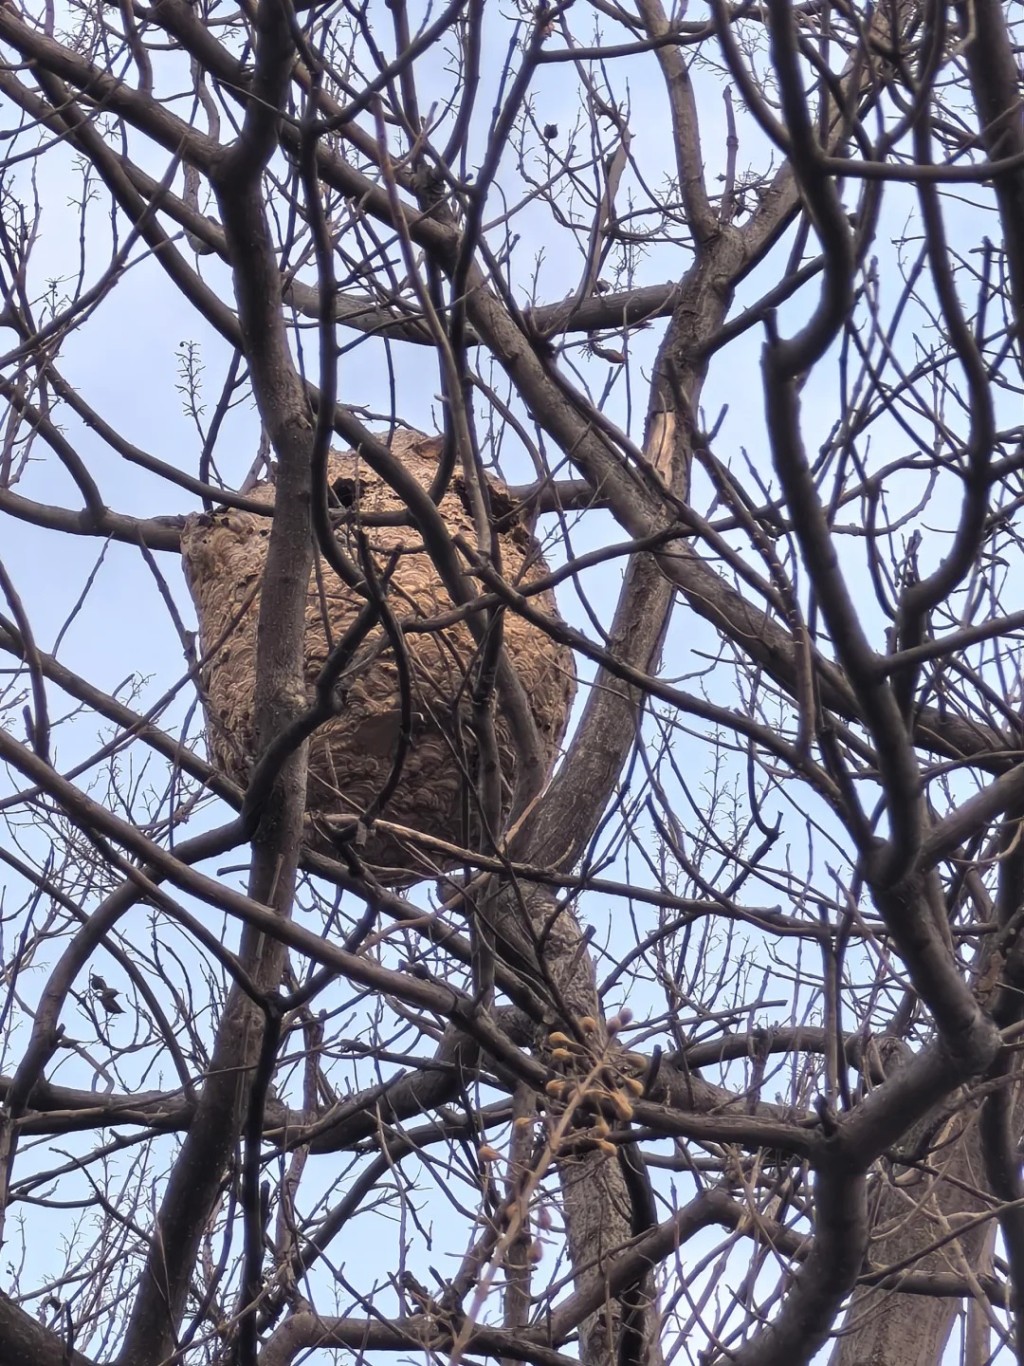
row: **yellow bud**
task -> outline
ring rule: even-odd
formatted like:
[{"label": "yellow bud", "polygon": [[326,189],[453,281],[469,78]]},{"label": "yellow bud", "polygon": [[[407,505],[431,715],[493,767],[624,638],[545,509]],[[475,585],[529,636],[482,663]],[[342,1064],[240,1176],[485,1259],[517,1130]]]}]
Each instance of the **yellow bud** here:
[{"label": "yellow bud", "polygon": [[616,1112],[623,1121],[629,1121],[633,1115],[633,1108],[631,1104],[621,1093],[615,1092],[609,1092],[607,1098]]},{"label": "yellow bud", "polygon": [[500,1153],[488,1143],[482,1143],[478,1150],[479,1155],[482,1161],[486,1162],[497,1161],[500,1157]]}]

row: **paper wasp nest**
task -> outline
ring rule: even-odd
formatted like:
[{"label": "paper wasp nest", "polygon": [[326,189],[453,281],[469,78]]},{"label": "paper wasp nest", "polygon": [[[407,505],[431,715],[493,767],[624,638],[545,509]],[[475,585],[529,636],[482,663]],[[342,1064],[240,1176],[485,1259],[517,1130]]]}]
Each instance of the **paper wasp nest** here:
[{"label": "paper wasp nest", "polygon": [[[254,762],[253,718],[257,618],[271,519],[231,508],[189,518],[182,534],[183,564],[199,620],[209,748],[214,763],[244,785]],[[467,624],[462,621],[425,631],[405,631],[404,640],[411,676],[413,740],[396,790],[381,819],[460,845],[478,838],[472,780],[477,761],[471,726],[471,672],[478,650]],[[308,834],[315,846],[330,851],[329,818],[362,816],[387,781],[400,732],[400,692],[394,651],[379,624],[362,643],[337,687],[338,714],[314,733],[310,745],[307,803]],[[386,588],[392,614],[407,627],[449,613],[453,604],[414,526],[360,526],[360,516],[404,511],[400,497],[353,452],[331,454],[328,477],[340,506],[335,535],[352,560],[358,562],[357,525],[365,537],[381,577],[391,568]],[[576,683],[572,652],[509,610],[504,617],[504,645],[534,715],[546,765],[551,769],[564,734]],[[310,581],[306,611],[306,681],[309,698],[326,657],[365,605],[322,561]],[[499,481],[491,479],[490,494],[500,537],[503,576],[512,585],[527,585],[547,573],[535,541]],[[400,886],[430,876],[445,860],[375,826],[360,853],[383,881]],[[425,488],[432,482],[441,441],[410,432],[397,432],[390,449]],[[477,545],[473,519],[463,499],[464,484],[458,471],[438,508],[451,534]],[[495,722],[507,814],[516,775],[516,753],[498,693]],[[557,614],[552,594],[533,595],[531,603],[546,614]],[[248,496],[272,507],[274,485],[261,484]]]}]

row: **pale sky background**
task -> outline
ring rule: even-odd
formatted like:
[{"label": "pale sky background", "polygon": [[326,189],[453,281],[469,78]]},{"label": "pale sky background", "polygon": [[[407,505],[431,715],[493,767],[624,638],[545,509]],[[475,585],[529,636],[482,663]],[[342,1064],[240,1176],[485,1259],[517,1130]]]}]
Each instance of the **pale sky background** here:
[{"label": "pale sky background", "polygon": [[[59,535],[5,517],[0,532],[0,551],[28,610],[39,644],[49,650],[103,552],[87,601],[61,642],[60,659],[111,692],[133,676],[144,680],[140,709],[186,669],[181,646],[150,573],[138,552],[125,545]],[[152,258],[137,264],[63,349],[59,368],[93,406],[128,438],[152,454],[195,474],[200,442],[178,390],[182,346],[194,342],[201,356],[207,417],[216,402],[228,358],[224,345],[181,298]],[[712,365],[702,402],[709,427],[724,404],[729,411],[714,445],[742,476],[744,448],[768,482],[772,477],[764,434],[759,365],[762,331],[755,327]],[[43,212],[33,263],[35,293],[77,269],[78,218],[68,200],[75,192],[74,156],[67,148],[55,148],[36,167]],[[60,421],[116,511],[146,515],[185,513],[199,502],[109,454],[101,441],[66,412]],[[672,167],[664,89],[650,56],[635,63],[629,79],[630,125],[648,184],[660,185]],[[582,262],[552,230],[542,206],[519,215],[516,281],[526,286],[533,261],[541,254],[538,297],[545,302],[563,297],[578,279]],[[402,419],[431,431],[438,385],[431,353],[399,344],[392,348]],[[372,340],[346,354],[340,370],[339,399],[387,412],[390,392],[381,343]],[[566,66],[547,66],[534,82],[533,105],[538,122],[559,124],[558,146],[564,147],[579,108],[575,85]],[[395,1227],[362,1214],[333,1252],[358,1264],[352,1275],[365,1285],[366,1263],[378,1263],[381,1277],[392,1269]],[[686,677],[704,669],[715,637],[685,609],[677,609],[665,654],[665,675]],[[231,482],[240,481],[254,459],[260,428],[248,401],[229,417],[216,450],[220,473]],[[836,415],[835,366],[825,360],[804,393],[805,435],[810,449],[827,436]],[[724,163],[725,129],[719,83],[697,72],[709,189]],[[906,223],[906,194],[890,191],[877,243],[883,305],[891,309],[901,285],[889,242]],[[16,491],[27,497],[78,507],[78,495],[54,458],[32,464]],[[647,379],[663,322],[633,336],[632,438],[641,438]],[[444,1274],[451,1269],[445,1253],[460,1253],[465,1226],[461,1219],[448,1222],[442,1198],[433,1194],[425,1204],[437,1232],[437,1246],[427,1258]],[[88,718],[55,732],[56,766],[66,770],[96,748],[96,730]],[[733,313],[777,280],[793,239],[789,233],[743,287]],[[679,275],[690,259],[660,247],[639,264],[637,284],[656,283]],[[90,210],[88,278],[96,277],[108,264],[103,195]],[[768,804],[766,818],[781,810],[799,868],[807,794],[799,791],[795,811],[783,795]],[[618,566],[604,566],[585,575],[592,605],[609,616],[618,584]],[[635,931],[621,916],[609,923],[607,906],[592,904],[599,945],[629,943]],[[575,550],[582,552],[605,541],[611,522],[604,514],[589,514],[572,531]],[[50,1069],[51,1079],[71,1085],[97,1085],[86,1058],[66,1055]],[[765,141],[740,112],[740,167],[765,165]],[[188,627],[195,618],[175,557],[156,555]],[[783,333],[798,327],[819,287],[814,281],[779,313]],[[89,1037],[90,1021],[69,1002],[64,1023],[102,1062],[103,1042]],[[709,750],[680,736],[679,757],[697,785]],[[976,241],[975,217],[965,208],[952,213],[950,231]],[[878,645],[881,620],[867,584],[858,601]],[[566,584],[558,595],[563,614],[585,630],[588,624]],[[25,1030],[19,1030],[4,1047],[3,1071],[10,1071],[24,1044]],[[716,701],[732,701],[725,670],[705,682]],[[625,378],[620,378],[607,411],[625,424]],[[754,992],[773,965],[757,946],[751,975]],[[505,447],[505,472],[512,480],[531,477],[527,463],[515,469],[512,444]],[[203,276],[228,282],[226,268],[209,256],[200,263]],[[165,722],[171,730],[194,700],[186,688]],[[225,810],[210,806],[186,832],[225,818]],[[28,999],[41,987],[45,974],[35,970],[21,985]],[[343,1159],[318,1159],[325,1183],[333,1179]],[[59,1140],[66,1151],[93,1146],[89,1135]],[[422,104],[431,104],[427,63],[420,63]],[[0,871],[9,905],[20,898],[15,881]],[[697,475],[694,499],[703,512],[709,492]],[[49,689],[53,717],[63,714],[66,701]],[[599,384],[609,367],[591,360],[588,372]],[[168,159],[160,152],[148,168],[162,176]],[[111,1026],[117,1039],[132,1025],[125,1016]],[[504,57],[504,37],[488,53],[495,64]],[[1020,588],[1004,604],[1010,612],[1023,605]],[[312,1190],[322,1178],[311,1161],[306,1180]],[[324,1005],[345,999],[344,986],[325,995]],[[0,350],[14,344],[12,333],[0,329]],[[479,101],[479,127],[489,109],[489,94]],[[940,545],[922,547],[923,569]],[[390,52],[390,29],[381,24],[380,42]],[[27,1147],[18,1172],[23,1175],[34,1159]],[[616,90],[623,96],[622,64],[615,65]],[[778,894],[767,889],[761,904],[779,904]],[[358,1008],[343,1033],[358,1032]],[[244,850],[218,862],[238,866]],[[11,126],[11,111],[0,109],[0,124]],[[310,355],[315,365],[316,335],[309,330]],[[959,494],[949,505],[949,522],[955,521]],[[906,438],[893,433],[894,449],[904,449]],[[482,399],[478,401],[478,429],[484,431]],[[629,872],[648,882],[632,858]],[[842,547],[852,566],[859,550]],[[194,714],[189,735],[196,736],[201,722]],[[813,815],[836,828],[812,802]],[[162,1084],[155,1074],[139,1084]],[[697,1239],[686,1254],[700,1255]],[[644,1002],[630,999],[641,1016]]]}]

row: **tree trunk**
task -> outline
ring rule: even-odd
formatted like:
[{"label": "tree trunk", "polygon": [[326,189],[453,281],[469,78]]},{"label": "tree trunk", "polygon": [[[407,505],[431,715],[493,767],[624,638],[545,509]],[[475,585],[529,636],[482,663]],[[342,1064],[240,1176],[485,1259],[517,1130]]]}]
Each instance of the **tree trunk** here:
[{"label": "tree trunk", "polygon": [[[947,1122],[948,1133],[939,1130],[931,1145],[933,1166],[926,1172],[888,1162],[872,1193],[872,1234],[868,1254],[872,1270],[896,1265],[913,1272],[952,1273],[961,1278],[979,1273],[985,1266],[994,1235],[994,1221],[981,1222],[937,1249],[926,1253],[922,1251],[992,1205],[984,1194],[986,1183],[980,1147],[977,1108],[966,1110]],[[934,1366],[940,1362],[955,1319],[964,1302],[959,1298],[903,1294],[892,1288],[897,1279],[885,1286],[861,1286],[855,1291],[829,1366]],[[927,1131],[922,1125],[917,1136],[924,1137]]]}]

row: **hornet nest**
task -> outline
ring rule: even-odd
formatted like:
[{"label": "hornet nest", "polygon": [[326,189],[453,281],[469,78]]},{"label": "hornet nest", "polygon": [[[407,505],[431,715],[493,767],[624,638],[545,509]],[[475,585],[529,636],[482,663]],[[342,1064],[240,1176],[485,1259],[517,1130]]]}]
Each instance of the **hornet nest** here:
[{"label": "hornet nest", "polygon": [[[359,849],[382,882],[401,886],[435,874],[453,862],[386,827],[396,825],[464,847],[474,847],[481,838],[473,785],[478,759],[471,719],[478,646],[464,619],[402,634],[411,678],[412,742],[394,792]],[[253,732],[257,620],[272,519],[234,508],[188,517],[182,536],[183,567],[199,620],[208,744],[214,763],[244,786],[256,758]],[[336,851],[337,828],[348,829],[373,805],[391,773],[402,718],[399,676],[390,639],[378,623],[359,646],[335,688],[336,714],[314,733],[310,742],[307,794],[307,835],[318,849]],[[407,628],[449,615],[454,605],[414,525],[373,525],[371,514],[404,513],[403,500],[353,451],[330,454],[328,465],[336,537],[352,561],[360,563],[359,536],[369,551],[394,617]],[[564,735],[576,684],[572,652],[510,609],[503,619],[504,648],[534,718],[543,760],[549,773]],[[306,608],[306,686],[309,699],[329,652],[345,634],[366,603],[321,558],[310,580]],[[488,476],[489,494],[500,545],[502,575],[513,586],[527,586],[548,572],[533,536],[501,481]],[[431,486],[442,442],[413,431],[395,432],[389,449],[425,488]],[[494,718],[505,818],[509,813],[518,768],[514,732],[497,689]],[[438,508],[450,533],[476,548],[477,539],[462,477],[457,469]],[[558,617],[552,593],[533,594],[531,604],[549,616]],[[262,482],[249,497],[272,508],[274,484]]]}]

